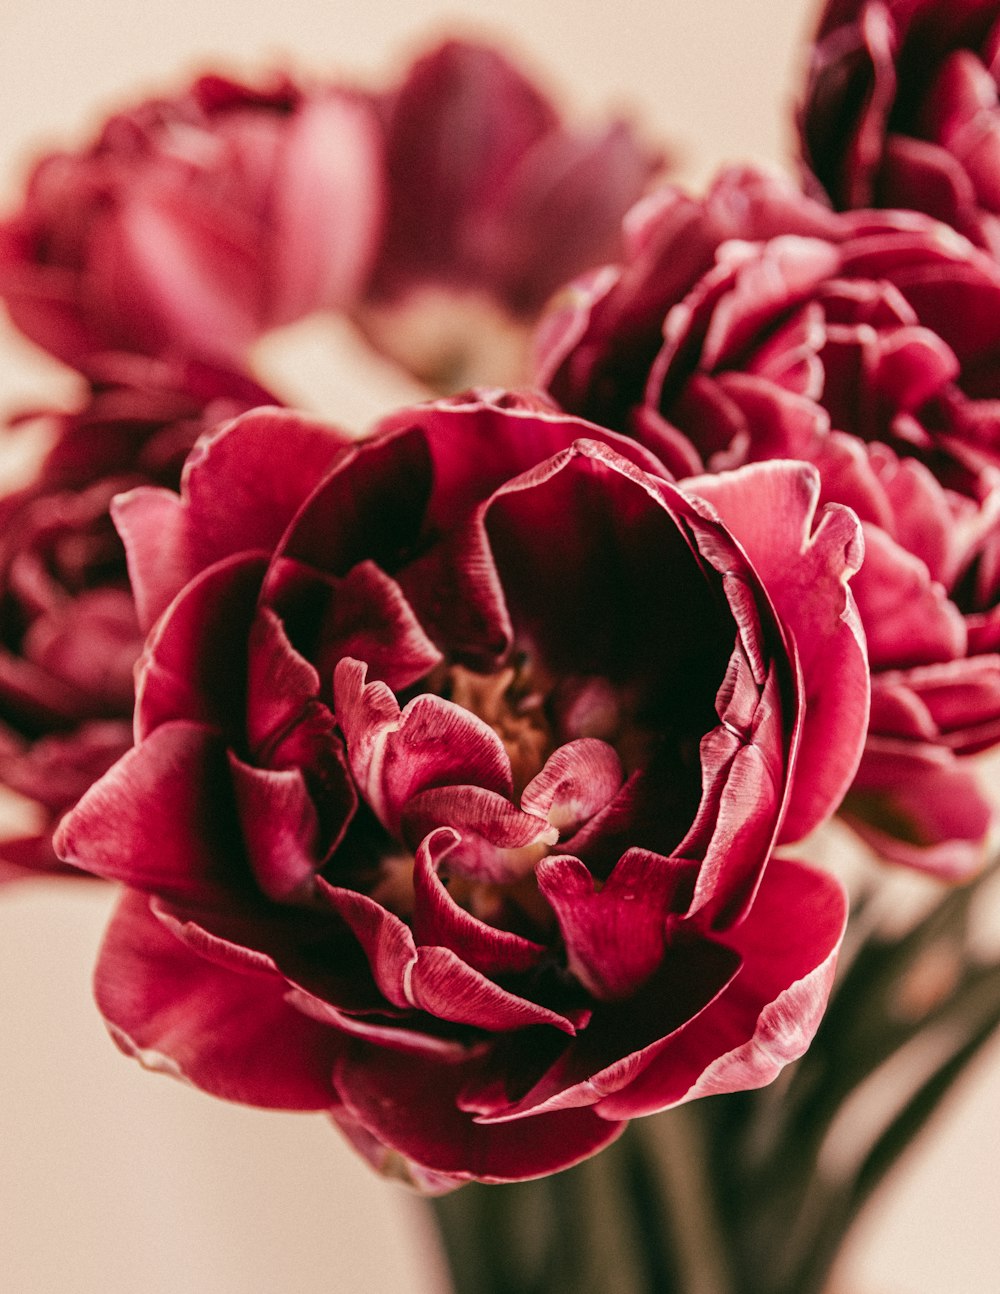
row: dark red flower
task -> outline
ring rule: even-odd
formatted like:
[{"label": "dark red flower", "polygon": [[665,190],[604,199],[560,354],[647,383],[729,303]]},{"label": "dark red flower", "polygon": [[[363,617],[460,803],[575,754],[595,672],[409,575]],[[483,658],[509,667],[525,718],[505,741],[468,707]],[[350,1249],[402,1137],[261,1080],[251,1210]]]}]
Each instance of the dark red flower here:
[{"label": "dark red flower", "polygon": [[1000,51],[1000,9],[994,0],[829,0],[817,30],[799,124],[805,163],[838,208],[881,207],[913,208],[945,221],[978,244],[1000,254],[1000,105],[997,90],[997,62]]},{"label": "dark red flower", "polygon": [[451,39],[416,61],[400,85],[382,97],[388,181],[386,234],[358,321],[375,344],[419,376],[452,388],[472,374],[479,382],[523,379],[527,330],[557,285],[618,253],[621,218],[645,186],[661,158],[639,144],[628,124],[618,120],[589,131],[570,129],[541,90],[495,48]]},{"label": "dark red flower", "polygon": [[252,412],[201,444],[187,466],[181,494],[140,488],[115,504],[142,615],[157,618],[138,675],[135,747],[90,791],[59,829],[63,858],[128,885],[96,972],[99,1004],[123,1050],[220,1096],[270,1107],[327,1108],[368,1159],[429,1189],[544,1175],[590,1155],[616,1136],[625,1120],[705,1094],[759,1086],[805,1049],[822,1013],[845,913],[837,883],[772,851],[806,833],[837,805],[859,758],[867,719],[868,667],[846,581],[860,560],[857,519],[838,505],[816,514],[818,477],[806,464],[764,464],[706,482],[704,498],[679,489],[641,446],[528,398],[488,395],[404,410],[323,469],[336,437],[292,415]]},{"label": "dark red flower", "polygon": [[[37,415],[56,441],[27,486],[0,499],[0,782],[40,805],[49,827],[131,745],[133,667],[143,641],[128,583],[125,553],[108,514],[114,494],[142,483],[177,484],[186,454],[207,426],[269,399],[260,387],[231,373],[194,364],[174,365],[127,355],[109,358],[84,407],[78,413]],[[56,866],[47,829],[39,835],[1,842],[5,873]]]},{"label": "dark red flower", "polygon": [[683,477],[775,457],[810,460],[821,470],[823,500],[850,505],[865,523],[867,558],[854,588],[868,640],[874,680],[870,740],[845,812],[887,856],[949,876],[965,875],[979,866],[991,811],[975,776],[958,758],[1000,741],[1000,267],[951,230],[916,213],[830,212],[774,176],[731,170],[698,202],[670,188],[642,203],[630,216],[627,258],[567,290],[543,327],[541,377],[564,408],[632,432]]},{"label": "dark red flower", "polygon": [[283,78],[270,89],[256,90],[216,76],[205,76],[173,99],[153,99],[109,119],[94,143],[80,152],[50,154],[32,171],[22,209],[0,227],[0,291],[18,328],[53,354],[87,373],[108,349],[159,355],[194,355],[238,365],[260,333],[321,308],[345,306],[363,286],[381,230],[383,169],[380,136],[371,104],[334,87],[302,90]]}]

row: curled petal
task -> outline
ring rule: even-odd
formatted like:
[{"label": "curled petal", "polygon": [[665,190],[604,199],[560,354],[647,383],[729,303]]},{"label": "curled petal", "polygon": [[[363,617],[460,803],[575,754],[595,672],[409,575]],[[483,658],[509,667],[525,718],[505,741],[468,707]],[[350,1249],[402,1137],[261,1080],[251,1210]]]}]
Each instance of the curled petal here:
[{"label": "curled petal", "polygon": [[476,716],[433,695],[420,695],[400,710],[386,684],[365,682],[366,669],[362,663],[347,659],[337,664],[334,682],[336,714],[346,739],[350,767],[360,790],[383,824],[398,834],[407,804],[416,794],[430,787],[470,782],[508,797],[512,786],[509,756],[493,730]]},{"label": "curled petal", "polygon": [[605,742],[592,738],[582,738],[563,744],[548,759],[542,769],[525,788],[521,797],[521,807],[526,812],[545,819],[564,836],[572,833],[589,820],[613,799],[624,779],[621,763],[614,749]]},{"label": "curled petal", "polygon": [[450,949],[467,965],[491,977],[527,972],[541,964],[547,954],[544,947],[514,933],[489,925],[478,919],[456,903],[439,877],[439,868],[459,842],[458,832],[442,827],[428,835],[417,848],[413,880],[415,893],[413,925],[414,935],[419,944],[441,946]]},{"label": "curled petal", "polygon": [[[458,1097],[468,1081],[472,1065],[442,1065],[426,1059],[358,1047],[339,1061],[335,1073],[336,1089],[349,1116],[369,1133],[365,1148],[376,1167],[386,1168],[386,1149],[424,1170],[431,1169],[438,1175],[438,1191],[473,1180],[495,1183],[524,1180],[567,1168],[597,1152],[619,1136],[625,1125],[585,1109],[565,1111],[502,1128],[484,1126],[459,1108]],[[402,1091],[424,1094],[419,1100],[399,1098]],[[410,1168],[404,1175],[421,1178]]]},{"label": "curled petal", "polygon": [[814,525],[820,481],[813,468],[774,461],[752,465],[737,472],[696,478],[684,485],[710,501],[745,548],[793,642],[802,672],[805,704],[791,796],[782,839],[800,839],[837,808],[858,766],[868,718],[869,678],[863,628],[846,583],[861,565],[863,546],[858,521],[846,508],[830,505]]},{"label": "curled petal", "polygon": [[473,880],[497,884],[509,884],[531,873],[535,863],[558,838],[557,830],[540,817],[518,810],[506,797],[479,787],[458,785],[426,790],[410,799],[403,816],[405,835],[412,840],[419,840],[438,827],[453,827],[459,836],[448,857],[449,872]]},{"label": "curled petal", "polygon": [[580,860],[566,855],[548,857],[538,866],[538,885],[556,913],[565,942],[569,968],[597,999],[612,1001],[630,996],[654,973],[665,956],[670,914],[686,910],[697,864],[668,858],[635,848],[624,855],[600,890],[595,890],[594,879]]}]

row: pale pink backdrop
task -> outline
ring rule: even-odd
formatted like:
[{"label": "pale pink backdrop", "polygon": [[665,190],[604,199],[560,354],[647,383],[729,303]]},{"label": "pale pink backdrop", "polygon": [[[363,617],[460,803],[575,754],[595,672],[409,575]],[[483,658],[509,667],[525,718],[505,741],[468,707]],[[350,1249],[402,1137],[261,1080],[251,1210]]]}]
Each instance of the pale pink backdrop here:
[{"label": "pale pink backdrop", "polygon": [[[322,1118],[261,1113],[224,1105],[126,1062],[110,1045],[88,996],[90,968],[112,897],[102,885],[38,883],[0,894],[0,1289],[17,1294],[351,1294],[442,1294],[445,1280],[416,1200],[362,1167]],[[630,107],[653,138],[666,134],[677,144],[686,176],[697,182],[725,159],[781,160],[790,150],[787,105],[812,7],[803,0],[508,0],[508,4],[398,0],[212,0],[100,0],[0,0],[0,197],[9,204],[35,148],[81,139],[105,109],[212,64],[244,72],[281,62],[374,77],[443,30],[456,27],[504,39],[580,114]],[[838,1294],[995,1294],[1000,1285],[1000,1047],[992,1048],[897,1178],[839,1273]],[[413,394],[409,384],[363,356],[341,328],[310,325],[273,340],[258,355],[259,376],[346,425],[357,427]],[[73,398],[73,378],[0,326],[0,411]],[[10,454],[0,465],[9,479],[18,466]]]}]

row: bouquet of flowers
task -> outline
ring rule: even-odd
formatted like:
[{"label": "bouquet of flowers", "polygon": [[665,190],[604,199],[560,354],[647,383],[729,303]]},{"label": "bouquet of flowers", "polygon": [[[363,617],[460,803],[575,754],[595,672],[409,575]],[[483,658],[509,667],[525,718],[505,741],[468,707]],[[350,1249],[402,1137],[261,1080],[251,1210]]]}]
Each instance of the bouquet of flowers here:
[{"label": "bouquet of flowers", "polygon": [[[82,376],[79,406],[30,414],[49,446],[27,478],[0,498],[0,780],[35,808],[31,826],[0,841],[0,878],[97,876],[122,888],[94,973],[98,1007],[123,1053],[219,1098],[272,1109],[324,1111],[373,1168],[430,1196],[458,1293],[821,1294],[846,1234],[872,1194],[1000,1022],[1000,966],[973,938],[999,809],[976,756],[1000,743],[1000,4],[909,0],[828,0],[799,92],[798,153],[789,172],[730,165],[697,192],[671,181],[669,144],[651,146],[624,120],[579,127],[496,48],[453,37],[377,87],[277,75],[248,84],[214,73],[112,115],[84,148],[44,156],[0,230],[0,295],[21,331]],[[363,433],[294,409],[257,368],[258,343],[275,329],[320,313],[338,316],[421,391]],[[921,875],[916,901],[900,911],[898,876]]]}]

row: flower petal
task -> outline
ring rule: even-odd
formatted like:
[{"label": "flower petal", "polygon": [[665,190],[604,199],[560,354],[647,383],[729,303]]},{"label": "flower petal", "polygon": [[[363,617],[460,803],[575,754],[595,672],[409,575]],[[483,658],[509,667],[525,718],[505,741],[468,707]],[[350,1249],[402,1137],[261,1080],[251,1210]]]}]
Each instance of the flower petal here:
[{"label": "flower petal", "polygon": [[95,991],[99,1007],[118,1046],[148,1068],[183,1078],[213,1095],[253,1105],[292,1110],[324,1109],[333,1103],[332,1068],[342,1041],[333,1030],[310,1019],[286,1003],[287,984],[261,960],[249,957],[240,972],[203,959],[175,937],[150,912],[146,898],[130,892],[121,901],[106,934],[95,976]]}]

